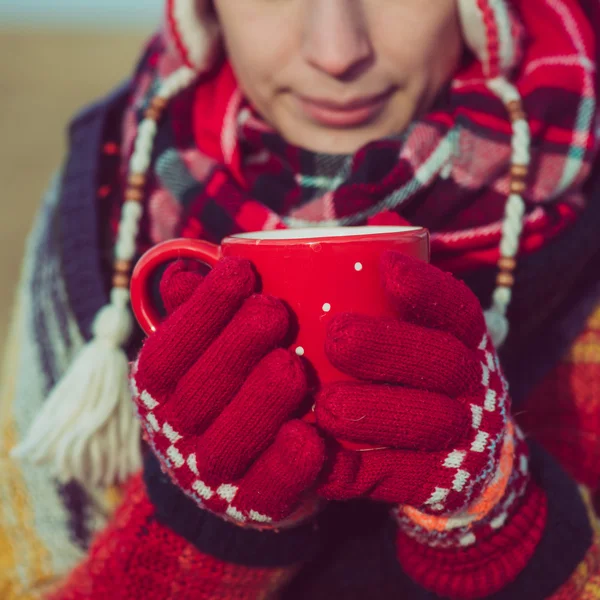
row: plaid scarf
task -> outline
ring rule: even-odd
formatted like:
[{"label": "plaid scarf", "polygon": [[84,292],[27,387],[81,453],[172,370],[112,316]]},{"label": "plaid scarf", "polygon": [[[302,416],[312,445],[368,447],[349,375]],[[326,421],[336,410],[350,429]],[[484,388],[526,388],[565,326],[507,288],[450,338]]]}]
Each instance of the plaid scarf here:
[{"label": "plaid scarf", "polygon": [[[432,230],[432,260],[456,273],[497,262],[502,220],[508,192],[512,130],[505,106],[487,87],[480,63],[466,55],[459,71],[428,114],[412,123],[404,133],[367,144],[351,156],[318,154],[288,144],[259,118],[245,100],[227,60],[172,102],[156,137],[153,173],[147,204],[146,233],[141,248],[178,235],[218,241],[229,234],[245,231],[313,225],[414,224]],[[592,22],[600,23],[593,1],[535,1],[523,3],[513,27],[516,33],[525,31],[521,63],[514,75],[532,131],[532,169],[524,196],[527,208],[521,252],[535,252],[575,222],[586,206],[581,189],[588,176],[598,143],[595,128],[598,115],[596,65],[598,59]],[[159,35],[150,43],[135,80],[135,92],[125,122],[124,166],[129,158],[138,124],[158,83],[178,66]]]}]

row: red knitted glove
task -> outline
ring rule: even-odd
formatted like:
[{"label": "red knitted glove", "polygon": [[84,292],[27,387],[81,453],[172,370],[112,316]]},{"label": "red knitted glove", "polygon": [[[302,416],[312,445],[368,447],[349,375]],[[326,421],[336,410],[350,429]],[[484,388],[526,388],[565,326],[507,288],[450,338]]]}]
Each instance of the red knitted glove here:
[{"label": "red knitted glove", "polygon": [[[443,595],[459,591],[459,597],[478,597],[481,587],[471,596],[463,577],[459,583],[457,577],[471,571],[458,569],[456,564],[469,548],[476,548],[477,559],[470,557],[470,565],[479,568],[485,555],[486,593],[503,585],[523,568],[539,539],[543,522],[519,523],[518,542],[523,551],[508,557],[510,565],[502,565],[500,582],[487,569],[488,558],[508,549],[506,543],[498,543],[499,531],[522,505],[544,505],[542,493],[528,484],[528,448],[509,415],[510,399],[498,358],[487,333],[480,302],[464,284],[436,268],[396,253],[385,255],[382,265],[384,287],[397,313],[397,319],[342,315],[331,320],[326,349],[329,359],[337,368],[365,383],[337,383],[324,388],[315,405],[318,425],[334,437],[386,448],[367,452],[352,452],[334,445],[319,493],[330,499],[345,499],[362,496],[399,504],[394,513],[403,536],[410,541],[399,545],[399,557],[406,571],[423,585]],[[522,542],[523,527],[536,531]]]},{"label": "red knitted glove", "polygon": [[289,314],[281,301],[253,292],[256,282],[250,263],[235,259],[225,259],[203,280],[198,273],[185,270],[181,263],[170,266],[161,282],[161,293],[169,316],[156,333],[146,340],[133,371],[133,390],[147,440],[170,478],[200,506],[234,521],[263,527],[292,526],[314,513],[315,497],[304,493],[314,484],[324,459],[323,442],[313,427],[293,417],[307,394],[305,375],[299,358],[280,347],[288,331]]}]

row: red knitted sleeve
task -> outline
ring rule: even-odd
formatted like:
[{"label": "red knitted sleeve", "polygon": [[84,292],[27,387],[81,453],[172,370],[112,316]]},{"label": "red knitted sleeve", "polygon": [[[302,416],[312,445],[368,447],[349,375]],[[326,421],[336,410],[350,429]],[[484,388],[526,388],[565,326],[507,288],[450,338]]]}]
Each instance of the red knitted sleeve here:
[{"label": "red knitted sleeve", "polygon": [[170,598],[181,600],[232,600],[253,600],[270,598],[296,573],[296,566],[262,568],[243,566],[214,558],[201,552],[191,543],[157,520],[154,507],[148,498],[142,476],[137,474],[130,482],[125,491],[125,498],[110,524],[95,540],[85,559],[48,598],[52,600],[130,600],[142,598],[146,600],[164,600]]}]

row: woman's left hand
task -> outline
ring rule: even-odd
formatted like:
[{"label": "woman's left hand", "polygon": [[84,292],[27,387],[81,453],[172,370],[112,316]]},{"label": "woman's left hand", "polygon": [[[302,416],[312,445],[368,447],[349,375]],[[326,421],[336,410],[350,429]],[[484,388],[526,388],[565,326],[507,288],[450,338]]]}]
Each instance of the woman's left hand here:
[{"label": "woman's left hand", "polygon": [[323,389],[316,401],[316,416],[319,427],[335,438],[382,447],[371,451],[354,452],[332,444],[328,465],[323,474],[319,492],[326,498],[341,500],[362,497],[398,504],[398,518],[411,520],[422,525],[434,516],[453,515],[468,524],[484,518],[521,495],[527,483],[527,447],[510,416],[510,398],[496,352],[488,335],[481,307],[476,297],[462,282],[432,266],[397,253],[388,253],[382,261],[383,282],[398,318],[375,318],[348,314],[336,316],[330,324],[326,348],[329,359],[338,369],[360,381],[331,384]]}]

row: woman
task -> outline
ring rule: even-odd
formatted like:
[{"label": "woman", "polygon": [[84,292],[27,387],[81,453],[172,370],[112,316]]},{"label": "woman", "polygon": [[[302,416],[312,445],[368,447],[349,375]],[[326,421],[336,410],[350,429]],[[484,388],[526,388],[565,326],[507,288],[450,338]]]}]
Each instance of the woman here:
[{"label": "woman", "polygon": [[[600,208],[596,161],[598,4],[590,0],[295,0],[290,2],[167,0],[165,27],[150,43],[130,83],[73,121],[69,159],[48,196],[31,240],[7,371],[6,418],[2,420],[4,572],[8,597],[93,598],[596,598],[600,556],[592,498],[599,484],[598,268]],[[316,224],[416,224],[431,229],[433,267],[390,254],[382,261],[382,280],[398,314],[386,322],[348,314],[331,321],[326,348],[331,362],[363,383],[327,386],[315,397],[316,427],[295,417],[307,391],[302,363],[283,346],[290,318],[280,301],[257,294],[253,271],[244,261],[223,261],[206,277],[178,262],[165,272],[159,290],[169,318],[141,348],[139,331],[131,335],[126,291],[132,263],[150,245],[178,235],[218,241],[232,232]],[[337,435],[387,448],[376,452],[350,452],[330,441]],[[131,380],[137,417],[125,388],[125,360],[120,345],[136,360]],[[14,463],[8,452],[18,442],[17,455],[43,464]],[[141,458],[138,444],[140,424],[145,442]]]}]

